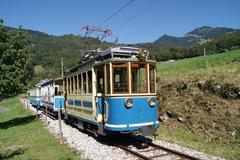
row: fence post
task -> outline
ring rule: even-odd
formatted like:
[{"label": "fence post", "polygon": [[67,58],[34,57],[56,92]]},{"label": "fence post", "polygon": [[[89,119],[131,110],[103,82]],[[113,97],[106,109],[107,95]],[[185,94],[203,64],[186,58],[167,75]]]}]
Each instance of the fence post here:
[{"label": "fence post", "polygon": [[45,111],[46,115],[45,116],[45,120],[47,124],[47,122],[48,110],[48,106],[46,104]]},{"label": "fence post", "polygon": [[37,104],[36,109],[36,120],[38,117],[38,112],[39,106]]},{"label": "fence post", "polygon": [[204,46],[204,53],[205,63],[205,67],[207,70],[208,66],[208,59],[206,51],[206,48]]}]

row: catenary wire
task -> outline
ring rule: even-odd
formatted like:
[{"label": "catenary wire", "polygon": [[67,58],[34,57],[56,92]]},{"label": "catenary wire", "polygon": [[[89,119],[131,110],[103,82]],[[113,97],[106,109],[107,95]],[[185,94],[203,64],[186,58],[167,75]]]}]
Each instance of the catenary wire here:
[{"label": "catenary wire", "polygon": [[156,4],[160,2],[160,0],[156,0],[154,1],[141,10],[133,16],[126,21],[121,24],[114,29],[114,31],[119,30],[124,27],[124,26],[128,24],[132,21],[137,17],[143,13],[151,7]]},{"label": "catenary wire", "polygon": [[116,11],[110,16],[101,23],[98,25],[100,27],[108,21],[113,17],[119,13],[121,11],[128,6],[133,2],[136,0],[131,0],[125,4]]}]

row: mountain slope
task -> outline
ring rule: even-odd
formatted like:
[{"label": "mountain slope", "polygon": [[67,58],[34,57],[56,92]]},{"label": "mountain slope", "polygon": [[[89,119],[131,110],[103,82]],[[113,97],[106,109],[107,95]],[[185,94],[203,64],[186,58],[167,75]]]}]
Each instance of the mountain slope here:
[{"label": "mountain slope", "polygon": [[238,29],[229,28],[221,27],[216,27],[204,26],[195,29],[187,33],[182,37],[178,37],[166,35],[164,35],[154,42],[156,44],[160,44],[164,45],[168,47],[190,47],[197,44],[201,44],[203,43],[219,37],[235,32],[240,32],[240,30]]},{"label": "mountain slope", "polygon": [[[69,34],[67,35],[57,36],[49,35],[45,33],[37,31],[24,29],[29,36],[31,42],[31,46],[30,46],[32,54],[33,64],[37,73],[41,79],[54,77],[58,77],[61,73],[61,68],[60,61],[62,57],[64,61],[64,67],[67,68],[74,66],[79,62],[83,54],[88,50],[100,48],[104,49],[108,47],[113,46],[114,44],[103,42],[97,39],[78,36]],[[231,49],[232,47],[237,48],[240,46],[240,32],[229,34],[232,30],[225,29],[224,34],[228,34],[217,38],[203,45],[198,45],[193,47],[187,48],[172,48],[167,46],[181,46],[188,47],[193,45],[198,44],[200,35],[203,37],[215,37],[221,35],[219,32],[214,29],[215,33],[213,34],[211,27],[201,27],[203,28],[198,28],[188,33],[183,37],[163,36],[162,40],[169,43],[166,46],[158,43],[153,43],[131,44],[117,44],[120,45],[125,45],[139,47],[147,49],[150,51],[150,54],[154,55],[157,61],[164,61],[172,59],[177,59],[188,58],[197,56],[202,55],[203,47],[206,47],[208,53],[216,53]],[[8,29],[14,29],[16,28],[6,27]],[[219,29],[222,31],[223,29]]]}]

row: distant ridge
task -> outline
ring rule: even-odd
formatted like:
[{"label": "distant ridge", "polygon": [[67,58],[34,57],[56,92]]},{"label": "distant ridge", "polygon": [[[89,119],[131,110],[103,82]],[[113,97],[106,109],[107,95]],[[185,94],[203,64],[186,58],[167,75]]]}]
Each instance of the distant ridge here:
[{"label": "distant ridge", "polygon": [[[78,35],[69,34],[58,36],[54,35],[50,35],[46,33],[27,29],[23,29],[29,37],[30,43],[30,47],[32,55],[33,66],[37,68],[42,68],[44,74],[40,76],[42,79],[54,77],[58,77],[61,73],[61,68],[60,61],[62,57],[64,60],[64,65],[65,69],[77,65],[81,59],[84,53],[88,50],[100,48],[105,49],[112,46],[116,44],[108,43],[100,40],[96,38],[82,37]],[[232,48],[238,48],[240,45],[240,34],[239,30],[230,28],[218,27],[216,28],[207,26],[203,26],[195,29],[187,33],[182,37],[176,37],[168,35],[164,35],[156,41],[151,43],[129,44],[117,44],[118,45],[125,45],[139,47],[147,49],[154,56],[157,61],[164,61],[174,59],[178,59],[194,57],[202,55],[202,45],[197,45],[209,41],[207,44],[208,53],[216,53],[223,52]],[[15,28],[9,27],[5,26],[8,30],[17,29]],[[237,32],[238,33],[229,34],[233,32]],[[184,47],[188,47],[190,48],[182,48]],[[190,46],[196,45],[193,47]]]},{"label": "distant ridge", "polygon": [[168,35],[164,35],[152,43],[159,44],[169,47],[190,47],[197,44],[201,44],[208,41],[211,41],[212,39],[220,37],[234,32],[240,32],[240,29],[236,29],[223,27],[216,27],[204,26],[197,28],[187,33],[183,36],[181,37],[177,37]]}]

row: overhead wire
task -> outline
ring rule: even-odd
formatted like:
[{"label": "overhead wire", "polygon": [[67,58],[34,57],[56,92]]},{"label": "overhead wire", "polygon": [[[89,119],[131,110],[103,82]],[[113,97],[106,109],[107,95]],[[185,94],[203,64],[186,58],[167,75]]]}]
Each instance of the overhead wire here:
[{"label": "overhead wire", "polygon": [[125,4],[116,11],[110,16],[103,21],[103,22],[98,25],[100,27],[108,21],[113,17],[116,15],[125,8],[135,1],[136,0],[131,0]]},{"label": "overhead wire", "polygon": [[160,0],[156,0],[154,1],[145,7],[133,16],[126,21],[124,22],[114,29],[114,31],[119,30],[124,27],[124,26],[128,24],[132,21],[137,17],[143,13],[148,9],[152,7],[154,5],[160,2]]},{"label": "overhead wire", "polygon": [[[112,14],[101,23],[96,27],[101,27],[113,17],[116,15],[131,4],[132,3],[136,0],[131,0],[126,3]],[[84,36],[85,37],[88,35],[93,33],[95,31],[88,31],[90,32],[87,31]],[[114,43],[119,39],[117,38],[116,38]]]}]

